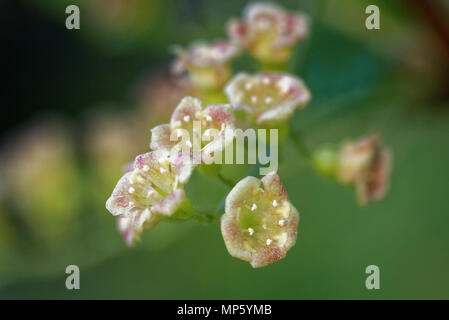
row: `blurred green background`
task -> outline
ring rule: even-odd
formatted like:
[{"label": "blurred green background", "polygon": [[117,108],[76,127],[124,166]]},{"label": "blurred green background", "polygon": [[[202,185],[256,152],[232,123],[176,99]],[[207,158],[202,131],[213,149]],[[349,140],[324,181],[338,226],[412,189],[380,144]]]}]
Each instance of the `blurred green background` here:
[{"label": "blurred green background", "polygon": [[[248,263],[231,257],[225,248],[218,224],[204,225],[194,221],[162,225],[144,234],[135,248],[127,248],[116,228],[115,220],[103,206],[127,162],[148,149],[149,131],[154,125],[168,121],[171,111],[165,104],[169,99],[173,109],[180,98],[170,92],[168,69],[173,58],[167,49],[173,44],[185,45],[197,39],[226,38],[224,26],[228,18],[241,16],[245,1],[84,0],[80,1],[53,0],[3,1],[0,7],[5,82],[4,86],[0,166],[0,299],[247,299],[449,299],[449,182],[449,74],[448,1],[417,1],[301,0],[280,2],[286,9],[303,11],[311,15],[312,27],[309,39],[299,45],[289,66],[291,72],[302,77],[313,92],[313,100],[304,111],[296,112],[291,122],[292,130],[300,130],[310,148],[378,131],[394,157],[390,191],[384,200],[365,208],[357,206],[353,190],[321,177],[309,168],[289,140],[283,151],[279,172],[291,200],[301,214],[298,240],[285,259],[262,269],[252,269]],[[220,183],[195,173],[186,188],[188,194],[200,208],[212,210],[228,192]],[[65,27],[65,7],[73,2],[81,7],[81,29],[68,31]],[[81,291],[65,289],[65,267],[72,264],[79,265],[81,272]],[[370,4],[378,5],[381,12],[381,29],[369,31],[365,27],[365,8]],[[380,290],[365,289],[365,267],[372,264],[380,266]],[[254,63],[246,56],[235,61],[234,70],[254,71]]]}]

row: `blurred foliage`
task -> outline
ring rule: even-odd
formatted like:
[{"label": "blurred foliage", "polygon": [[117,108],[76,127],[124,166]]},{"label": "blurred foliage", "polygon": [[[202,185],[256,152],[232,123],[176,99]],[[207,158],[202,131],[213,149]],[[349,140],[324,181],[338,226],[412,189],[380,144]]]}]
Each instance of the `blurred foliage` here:
[{"label": "blurred foliage", "polygon": [[[23,63],[10,82],[22,93],[6,101],[12,106],[17,105],[17,115],[2,135],[0,203],[0,298],[87,298],[207,299],[394,298],[449,298],[448,204],[446,200],[449,153],[448,147],[449,103],[435,94],[448,85],[443,81],[441,53],[433,47],[432,35],[402,2],[381,2],[381,31],[366,31],[364,8],[373,1],[281,1],[286,8],[306,11],[313,21],[311,38],[299,46],[289,66],[293,73],[302,77],[313,92],[313,101],[290,121],[292,129],[301,133],[311,148],[378,131],[393,152],[394,162],[391,191],[383,202],[362,209],[357,206],[353,191],[315,174],[300,157],[290,139],[282,150],[279,174],[301,216],[297,243],[284,260],[262,269],[254,270],[246,263],[230,257],[225,248],[217,223],[204,226],[194,222],[163,224],[143,235],[143,240],[135,249],[126,248],[104,203],[127,162],[148,149],[149,130],[154,124],[166,122],[172,110],[159,102],[165,95],[158,85],[171,59],[167,48],[174,43],[186,44],[196,39],[225,38],[224,25],[229,17],[242,15],[243,1],[165,1],[81,0],[81,31],[67,31],[64,27],[66,1],[21,0],[11,13],[31,19],[22,29],[15,27],[20,23],[10,20],[11,38],[25,50],[19,57]],[[195,172],[185,191],[202,210],[214,210],[227,191],[219,182]],[[65,267],[70,264],[80,265],[82,290],[74,292],[64,289]],[[381,271],[381,291],[365,290],[365,266],[377,264]],[[247,55],[234,62],[234,70],[254,71],[257,66]],[[248,174],[248,168],[243,166],[225,174],[235,179]],[[32,56],[27,39],[33,39],[38,60]],[[176,104],[176,96],[169,99],[172,109]],[[59,114],[49,122],[46,114]]]}]

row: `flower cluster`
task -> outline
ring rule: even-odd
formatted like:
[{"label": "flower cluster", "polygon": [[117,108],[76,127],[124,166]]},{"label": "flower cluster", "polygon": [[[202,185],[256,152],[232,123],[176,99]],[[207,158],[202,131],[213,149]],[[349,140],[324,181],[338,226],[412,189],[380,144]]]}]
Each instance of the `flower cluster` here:
[{"label": "flower cluster", "polygon": [[173,70],[177,73],[187,71],[193,84],[198,88],[204,91],[220,91],[231,76],[230,62],[244,49],[255,59],[263,65],[272,66],[283,66],[291,57],[295,44],[308,36],[308,18],[304,14],[286,11],[278,5],[271,3],[255,3],[248,6],[244,11],[244,20],[230,19],[227,24],[228,40],[220,40],[210,43],[203,41],[194,42],[186,50],[178,46],[173,46],[173,52],[178,56],[173,65]]},{"label": "flower cluster", "polygon": [[[208,101],[207,106],[203,107],[201,100],[190,96],[183,97],[173,111],[169,123],[158,125],[151,129],[150,152],[139,155],[120,180],[106,204],[107,209],[117,218],[118,227],[128,245],[132,245],[139,237],[143,230],[152,228],[161,221],[196,219],[203,221],[205,215],[198,213],[183,189],[198,166],[202,174],[212,155],[221,154],[234,140],[235,129],[243,127],[261,128],[288,128],[288,123],[296,109],[303,109],[311,99],[311,93],[303,81],[297,76],[282,72],[261,72],[253,74],[242,72],[232,75],[230,60],[235,57],[240,49],[245,49],[256,59],[262,63],[283,64],[289,59],[294,45],[308,34],[308,20],[305,15],[288,12],[275,4],[251,4],[245,11],[243,21],[233,19],[228,24],[230,40],[210,43],[196,42],[186,49],[175,47],[177,58],[173,66],[176,73],[187,71],[193,88],[202,92],[202,99]],[[282,259],[296,242],[299,217],[298,211],[288,198],[287,193],[277,173],[272,171],[260,179],[252,176],[244,176],[237,184],[222,176],[220,165],[212,174],[229,186],[230,191],[226,198],[224,212],[206,213],[212,222],[221,215],[221,231],[227,249],[231,256],[247,261],[255,268],[262,267]],[[313,153],[306,152],[305,157],[317,171],[332,177],[340,183],[356,186],[359,204],[381,199],[388,187],[390,154],[380,147],[379,139],[374,135],[359,141],[343,144],[339,150],[332,148],[322,148]],[[236,119],[243,113],[243,126]],[[209,94],[214,90],[223,96]],[[304,153],[304,143],[298,150]],[[227,103],[220,101],[224,97]]]}]

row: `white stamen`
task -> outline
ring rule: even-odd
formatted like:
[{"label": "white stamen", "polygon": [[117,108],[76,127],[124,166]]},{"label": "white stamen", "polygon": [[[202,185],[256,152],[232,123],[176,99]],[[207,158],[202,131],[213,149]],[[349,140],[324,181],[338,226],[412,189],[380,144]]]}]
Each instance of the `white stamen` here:
[{"label": "white stamen", "polygon": [[266,241],[266,245],[270,245],[271,244],[273,240],[271,239],[267,239]]},{"label": "white stamen", "polygon": [[272,205],[273,203],[273,207],[277,207],[279,205],[277,201],[275,200],[273,200]]},{"label": "white stamen", "polygon": [[131,200],[128,204],[130,208],[131,207],[134,206],[134,202],[132,201]]},{"label": "white stamen", "polygon": [[163,174],[167,172],[167,170],[165,168],[161,167],[160,170],[161,173]]},{"label": "white stamen", "polygon": [[265,103],[269,104],[270,103],[273,101],[273,98],[269,96],[265,98]]},{"label": "white stamen", "polygon": [[287,93],[289,91],[291,82],[289,78],[282,78],[277,84],[281,90],[282,93]]},{"label": "white stamen", "polygon": [[285,224],[285,220],[281,219],[282,220],[278,220],[280,221],[278,222],[280,226],[284,226]]},{"label": "white stamen", "polygon": [[249,82],[245,84],[245,89],[247,90],[251,90],[252,86],[252,84],[253,83]]},{"label": "white stamen", "polygon": [[144,172],[150,171],[148,170],[150,169],[148,165],[144,165],[142,169],[143,169]]},{"label": "white stamen", "polygon": [[248,228],[249,235],[252,236],[254,233],[254,229],[252,228]]},{"label": "white stamen", "polygon": [[206,121],[210,121],[208,122],[212,121],[212,117],[209,115],[206,116]]},{"label": "white stamen", "polygon": [[262,228],[266,230],[267,228],[266,224],[264,224],[263,223]]},{"label": "white stamen", "polygon": [[183,119],[185,122],[189,122],[190,121],[190,117],[191,116],[187,115],[183,117]]},{"label": "white stamen", "polygon": [[257,96],[252,96],[251,98],[251,102],[254,103],[256,103],[258,99],[257,100]]},{"label": "white stamen", "polygon": [[149,190],[147,194],[147,198],[149,198],[156,192],[153,190]]},{"label": "white stamen", "polygon": [[186,144],[190,149],[192,146],[192,144],[190,140],[188,140],[187,139]]},{"label": "white stamen", "polygon": [[257,209],[257,205],[254,203],[251,208],[251,211],[255,211]]},{"label": "white stamen", "polygon": [[135,192],[135,188],[131,187],[128,189],[128,191],[131,195],[132,194]]},{"label": "white stamen", "polygon": [[266,77],[262,79],[262,82],[267,85],[270,84],[270,79],[267,77]]}]

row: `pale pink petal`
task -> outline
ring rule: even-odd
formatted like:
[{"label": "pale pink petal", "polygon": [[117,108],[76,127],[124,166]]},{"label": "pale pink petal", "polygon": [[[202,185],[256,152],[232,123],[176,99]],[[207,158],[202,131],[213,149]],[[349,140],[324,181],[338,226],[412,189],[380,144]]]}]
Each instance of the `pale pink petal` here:
[{"label": "pale pink petal", "polygon": [[225,243],[227,249],[230,255],[237,258],[247,261],[251,261],[251,251],[246,247],[244,242],[245,240],[243,235],[241,231],[234,218],[224,213],[221,218],[221,230]]},{"label": "pale pink petal", "polygon": [[212,121],[210,121],[220,129],[223,124],[226,125],[232,125],[233,123],[232,107],[230,105],[222,104],[214,104],[205,108],[203,112],[203,117],[210,117]]},{"label": "pale pink petal", "polygon": [[297,237],[299,220],[300,220],[299,215],[299,213],[295,207],[291,204],[290,205],[290,212],[287,223],[286,227],[287,237],[286,243],[284,245],[284,250],[288,251],[289,249],[295,245]]},{"label": "pale pink petal", "polygon": [[214,139],[210,142],[205,145],[202,151],[205,157],[213,156],[214,153],[222,151],[233,142],[234,136],[234,120],[231,109],[233,108],[229,105],[217,104],[208,106],[203,112],[203,119],[210,119],[206,121],[206,128],[213,128],[219,131],[219,135]]},{"label": "pale pink petal", "polygon": [[266,266],[275,262],[285,257],[286,253],[285,251],[280,249],[279,247],[273,246],[267,246],[263,248],[254,252],[251,259],[251,264],[253,268],[257,268]]},{"label": "pale pink petal", "polygon": [[227,31],[228,35],[233,42],[238,44],[242,43],[245,37],[246,33],[246,29],[245,25],[239,20],[234,18],[228,21],[227,26]]},{"label": "pale pink petal", "polygon": [[272,3],[252,3],[244,9],[244,19],[249,27],[257,29],[261,29],[263,30],[267,28],[261,21],[263,22],[267,20],[273,23],[277,23],[284,16],[285,12],[279,5]]},{"label": "pale pink petal", "polygon": [[252,193],[258,189],[261,183],[259,179],[254,177],[250,176],[243,179],[237,183],[227,196],[225,204],[225,212],[232,215],[237,213],[237,209],[242,206],[246,201],[252,194]]},{"label": "pale pink petal", "polygon": [[385,195],[389,188],[389,180],[392,163],[392,158],[390,150],[384,150],[380,152],[379,159],[376,164],[371,173],[369,188],[370,196],[371,200],[381,200]]},{"label": "pale pink petal", "polygon": [[127,172],[129,173],[125,173],[119,181],[113,191],[111,197],[107,200],[106,204],[106,208],[111,214],[115,216],[122,215],[129,215],[130,210],[134,209],[134,203],[132,198],[128,191],[130,187],[129,177],[131,176],[132,172]]},{"label": "pale pink petal", "polygon": [[168,149],[172,148],[175,143],[175,141],[171,141],[170,139],[171,133],[170,125],[166,124],[162,124],[155,127],[151,129],[151,134],[150,149],[154,150],[163,149]]},{"label": "pale pink petal", "polygon": [[367,176],[362,176],[356,180],[356,194],[358,202],[361,206],[367,205],[370,201],[377,201],[382,200],[389,188],[389,179],[391,168],[391,153],[387,150],[379,150],[379,159],[376,160],[370,170],[367,174]]},{"label": "pale pink petal", "polygon": [[186,122],[190,122],[196,119],[196,115],[202,110],[201,102],[199,99],[187,96],[183,98],[174,111],[171,118],[171,126],[177,127],[178,123]]},{"label": "pale pink petal", "polygon": [[218,40],[212,43],[209,43],[201,41],[197,41],[193,43],[185,50],[178,46],[173,46],[172,50],[178,57],[176,62],[178,70],[195,68],[220,66],[226,63],[238,53],[238,48],[233,44],[222,40]]},{"label": "pale pink petal", "polygon": [[307,37],[309,32],[309,19],[307,15],[301,14],[290,13],[285,15],[281,23],[281,31],[278,37],[274,43],[274,46],[279,48],[294,45],[298,40],[303,39]]},{"label": "pale pink petal", "polygon": [[151,207],[151,212],[162,215],[170,216],[174,214],[181,204],[185,197],[185,193],[183,189],[176,189],[156,204]]},{"label": "pale pink petal", "polygon": [[120,215],[118,216],[117,217],[117,227],[119,230],[125,242],[128,246],[133,246],[135,242],[136,238],[136,235],[132,226],[132,217],[124,215]]},{"label": "pale pink petal", "polygon": [[234,140],[235,134],[234,128],[230,126],[228,126],[222,131],[221,132],[218,137],[211,142],[206,145],[202,150],[203,156],[207,158],[212,157],[217,152],[224,151],[227,147],[231,145]]},{"label": "pale pink petal", "polygon": [[279,177],[276,173],[277,172],[271,172],[263,177],[261,180],[264,187],[265,192],[266,192],[274,197],[278,201],[282,200],[286,200],[288,199],[287,194],[283,185]]},{"label": "pale pink petal", "polygon": [[166,150],[154,150],[156,151],[151,151],[137,156],[134,162],[134,168],[144,171],[150,171],[148,170],[147,170],[147,166],[151,169],[156,169],[154,170],[159,171],[161,164],[161,162],[167,162],[170,156],[170,152]]},{"label": "pale pink petal", "polygon": [[195,167],[195,163],[193,160],[193,152],[183,152],[172,152],[171,157],[174,173],[177,177],[179,182],[184,184],[188,181]]},{"label": "pale pink petal", "polygon": [[121,215],[117,216],[117,225],[120,232],[123,238],[128,246],[133,246],[136,241],[140,239],[140,235],[144,229],[150,229],[158,223],[160,219],[157,215],[154,215],[148,208],[141,210],[135,210],[132,215]]},{"label": "pale pink petal", "polygon": [[295,104],[293,103],[287,103],[271,108],[264,112],[257,118],[256,123],[260,125],[272,123],[276,123],[280,122],[285,121],[290,118],[296,108]]}]

